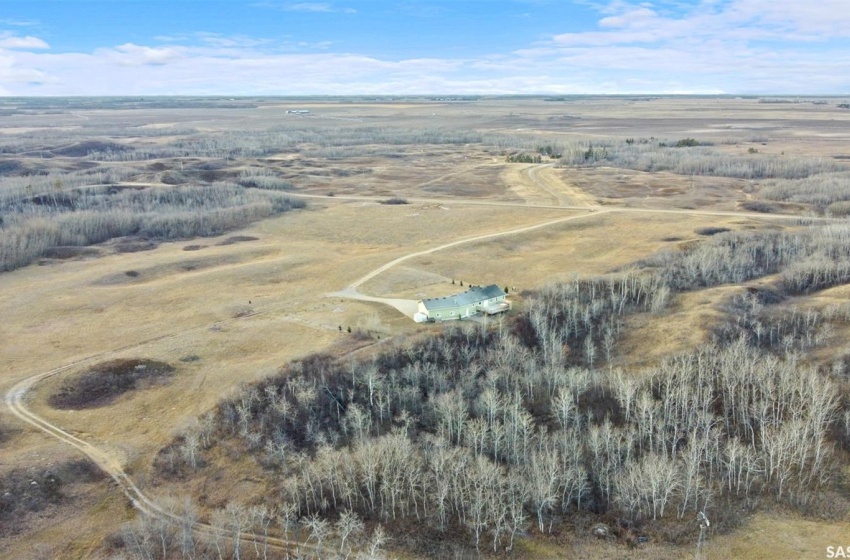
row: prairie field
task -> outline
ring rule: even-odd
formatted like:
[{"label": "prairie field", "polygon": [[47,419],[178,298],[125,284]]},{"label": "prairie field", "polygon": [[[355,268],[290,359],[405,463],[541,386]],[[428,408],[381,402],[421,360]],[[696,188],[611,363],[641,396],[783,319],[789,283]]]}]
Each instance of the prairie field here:
[{"label": "prairie field", "polygon": [[[9,558],[237,558],[243,534],[241,557],[542,558],[695,558],[824,558],[828,546],[850,546],[850,223],[850,111],[838,107],[845,99],[694,97],[563,97],[377,98],[206,98],[0,99],[0,388],[6,396],[0,423],[0,554]],[[398,307],[488,284],[505,287],[513,308],[505,316],[460,324],[417,324]],[[403,451],[413,461],[399,470],[423,474],[379,506],[367,481],[322,474],[327,465],[362,465],[373,452],[385,463]],[[434,456],[459,469],[441,478],[468,481],[436,501]],[[507,425],[510,407],[524,412],[526,440],[487,440]],[[668,472],[669,497],[648,497],[637,481],[657,472]],[[129,501],[123,475],[171,517]],[[703,369],[752,393],[740,403],[721,382],[701,377]],[[297,552],[262,545],[263,534],[304,544]],[[558,457],[549,493],[540,490],[546,457]],[[589,447],[601,432],[619,443],[616,453]],[[475,479],[496,497],[462,495]],[[486,412],[485,395],[498,400],[503,421]],[[692,383],[703,388],[683,397],[674,388]],[[712,521],[700,537],[699,511]],[[686,415],[702,405],[705,418]],[[68,393],[79,400],[57,406]]]}]

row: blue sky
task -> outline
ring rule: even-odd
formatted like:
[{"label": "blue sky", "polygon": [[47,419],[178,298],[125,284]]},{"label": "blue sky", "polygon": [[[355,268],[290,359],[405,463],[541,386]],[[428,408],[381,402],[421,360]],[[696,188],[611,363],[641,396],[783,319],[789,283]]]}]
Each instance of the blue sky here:
[{"label": "blue sky", "polygon": [[333,0],[323,1],[251,0],[100,0],[28,1],[0,0],[0,95],[127,95],[506,94],[609,93],[850,94],[850,0],[661,0],[642,2],[627,0]]}]

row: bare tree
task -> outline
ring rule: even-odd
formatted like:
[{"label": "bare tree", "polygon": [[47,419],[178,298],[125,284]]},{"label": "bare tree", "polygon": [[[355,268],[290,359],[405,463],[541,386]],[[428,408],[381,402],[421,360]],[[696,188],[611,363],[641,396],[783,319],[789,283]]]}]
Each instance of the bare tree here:
[{"label": "bare tree", "polygon": [[310,517],[304,518],[300,522],[310,531],[310,538],[315,540],[317,544],[316,549],[316,553],[320,558],[322,554],[322,544],[331,533],[331,526],[327,521],[321,518],[314,512]]},{"label": "bare tree", "polygon": [[243,533],[250,527],[251,518],[248,510],[241,504],[237,502],[229,502],[226,506],[224,511],[226,515],[228,528],[231,534],[231,539],[233,544],[234,558],[240,560],[241,556],[241,541]]},{"label": "bare tree", "polygon": [[[342,512],[336,526],[336,531],[340,539],[340,554],[346,551],[346,545],[348,544],[349,538],[356,539],[363,533],[364,525],[361,519],[354,513],[349,510]],[[347,557],[352,553],[350,544],[344,557]]]}]

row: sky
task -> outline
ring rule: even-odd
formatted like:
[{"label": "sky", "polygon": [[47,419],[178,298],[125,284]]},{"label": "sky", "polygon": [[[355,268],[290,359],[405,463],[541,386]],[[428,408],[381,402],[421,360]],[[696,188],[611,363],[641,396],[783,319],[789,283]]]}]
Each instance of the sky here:
[{"label": "sky", "polygon": [[173,95],[347,95],[603,94],[850,94],[850,0],[660,0],[643,2],[627,0],[248,0],[0,0],[0,96]]}]

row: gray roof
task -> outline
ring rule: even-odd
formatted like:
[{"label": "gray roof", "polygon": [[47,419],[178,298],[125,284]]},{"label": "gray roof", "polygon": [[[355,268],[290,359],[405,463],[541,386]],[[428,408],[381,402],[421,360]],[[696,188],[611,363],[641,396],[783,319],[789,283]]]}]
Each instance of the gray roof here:
[{"label": "gray roof", "polygon": [[427,310],[431,311],[461,307],[482,302],[482,301],[506,295],[497,285],[493,284],[485,287],[473,287],[464,292],[447,297],[423,299],[422,302]]}]

